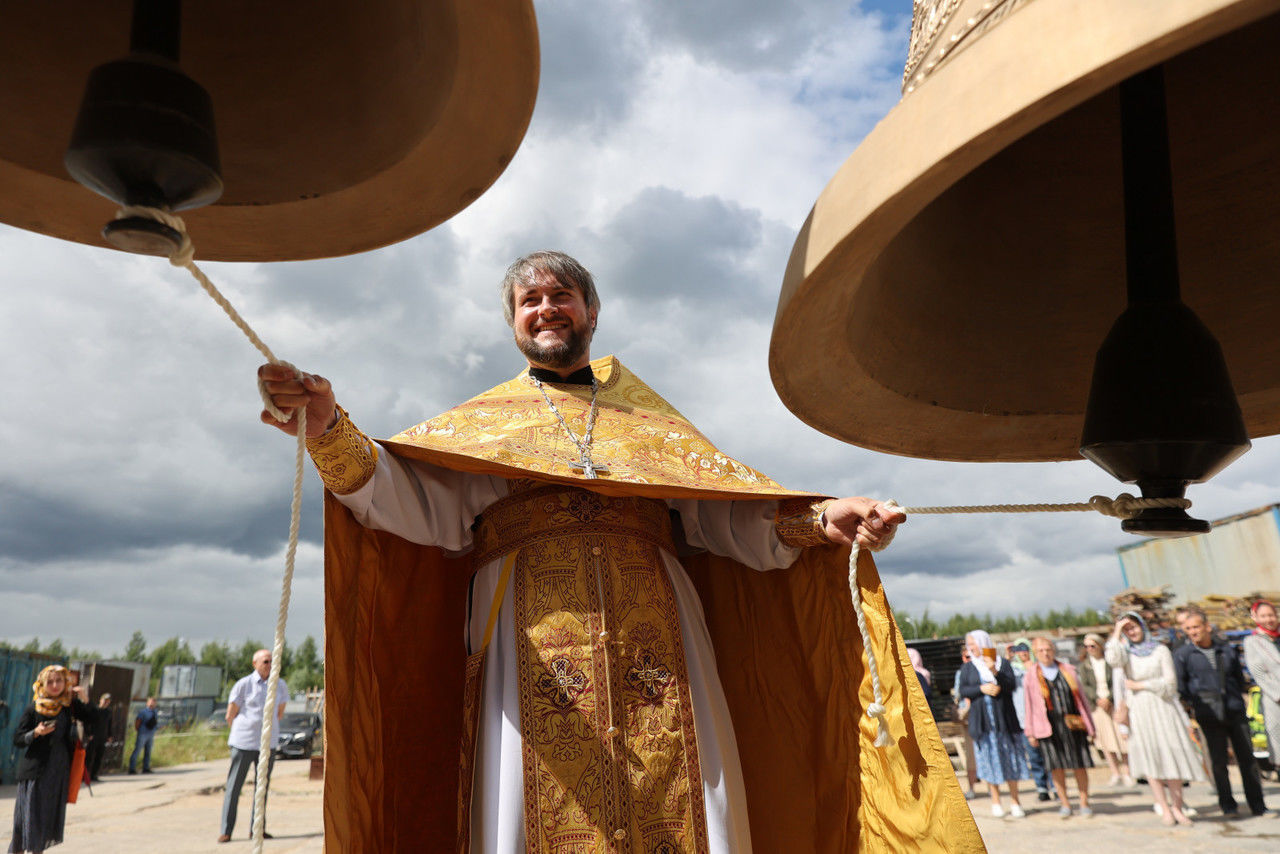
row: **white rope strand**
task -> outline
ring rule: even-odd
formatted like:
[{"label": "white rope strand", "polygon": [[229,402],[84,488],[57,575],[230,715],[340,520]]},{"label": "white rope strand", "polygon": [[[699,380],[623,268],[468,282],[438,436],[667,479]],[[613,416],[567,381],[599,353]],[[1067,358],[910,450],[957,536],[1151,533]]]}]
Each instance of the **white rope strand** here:
[{"label": "white rope strand", "polygon": [[1190,500],[1183,498],[1141,498],[1125,493],[1113,499],[1100,495],[1092,496],[1087,502],[940,506],[904,507],[893,506],[908,514],[1018,513],[1057,512],[1084,512],[1095,511],[1111,517],[1123,519],[1131,518],[1143,509],[1156,508],[1168,508],[1187,509],[1191,507]]},{"label": "white rope strand", "polygon": [[[297,443],[289,535],[281,594],[272,648],[272,660],[262,718],[258,760],[255,773],[254,814],[252,833],[254,854],[262,854],[265,829],[265,809],[278,685],[282,663],[285,633],[298,540],[306,449],[306,406],[297,409]],[[139,217],[148,218],[168,226],[181,234],[182,244],[168,257],[171,264],[188,270],[205,291],[271,364],[290,367],[300,379],[301,375],[293,365],[278,359],[194,261],[194,247],[182,219],[163,209],[140,206],[126,206],[118,211],[116,218]],[[258,379],[259,392],[267,411],[281,423],[287,423],[291,418],[276,407],[265,387],[265,380]]]},{"label": "white rope strand", "polygon": [[[187,233],[184,220],[162,209],[142,206],[125,206],[118,211],[115,218],[139,217],[152,219],[170,227],[181,235],[183,244],[168,258],[171,264],[188,270],[205,291],[270,363],[297,369],[289,363],[279,360],[207,276],[194,262],[194,246]],[[287,423],[290,417],[276,407],[265,387],[263,379],[259,378],[259,392],[265,408],[278,422]]]},{"label": "white rope strand", "polygon": [[857,564],[861,546],[855,541],[851,549],[849,564],[849,585],[858,628],[861,634],[867,665],[867,669],[872,682],[873,702],[867,707],[866,714],[877,720],[877,734],[873,745],[878,748],[886,748],[890,743],[890,736],[886,719],[887,710],[883,702],[883,694],[878,669],[877,661],[867,626],[859,585],[857,579]]},{"label": "white rope strand", "polygon": [[298,541],[303,480],[306,451],[306,406],[297,409],[298,432],[295,473],[291,506],[291,516],[285,568],[273,642],[272,659],[260,736],[259,755],[255,777],[253,827],[254,854],[261,854],[265,831],[265,811],[269,774],[277,691],[282,663],[286,624]]},{"label": "white rope strand", "polygon": [[[1191,502],[1184,498],[1138,498],[1126,493],[1112,499],[1097,494],[1086,502],[949,506],[902,507],[891,499],[883,504],[886,509],[899,511],[905,514],[1022,513],[1047,512],[1097,512],[1107,516],[1124,519],[1130,518],[1145,508],[1190,508]],[[877,720],[877,735],[874,741],[874,747],[885,748],[891,743],[877,660],[867,627],[860,589],[857,580],[857,562],[862,547],[855,540],[851,548],[848,577],[852,602],[867,662],[867,670],[872,683],[873,701],[867,708],[866,714]],[[879,548],[888,545],[886,540]]]}]

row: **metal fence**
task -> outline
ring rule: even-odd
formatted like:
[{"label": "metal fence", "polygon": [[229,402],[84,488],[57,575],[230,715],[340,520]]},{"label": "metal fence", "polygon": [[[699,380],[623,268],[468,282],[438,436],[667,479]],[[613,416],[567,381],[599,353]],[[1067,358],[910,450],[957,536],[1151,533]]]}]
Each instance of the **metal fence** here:
[{"label": "metal fence", "polygon": [[48,655],[10,650],[0,650],[0,784],[10,784],[15,782],[16,768],[22,752],[13,745],[13,737],[22,714],[33,697],[32,686],[40,670],[49,665],[65,663],[61,660]]}]

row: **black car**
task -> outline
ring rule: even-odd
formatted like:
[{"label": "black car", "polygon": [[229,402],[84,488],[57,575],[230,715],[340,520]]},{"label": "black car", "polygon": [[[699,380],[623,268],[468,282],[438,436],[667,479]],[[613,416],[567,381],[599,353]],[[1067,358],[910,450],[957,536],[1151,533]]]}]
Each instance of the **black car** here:
[{"label": "black car", "polygon": [[287,757],[306,758],[311,756],[315,742],[320,738],[321,724],[319,715],[314,713],[285,713],[278,726],[279,740],[275,750],[276,756]]}]

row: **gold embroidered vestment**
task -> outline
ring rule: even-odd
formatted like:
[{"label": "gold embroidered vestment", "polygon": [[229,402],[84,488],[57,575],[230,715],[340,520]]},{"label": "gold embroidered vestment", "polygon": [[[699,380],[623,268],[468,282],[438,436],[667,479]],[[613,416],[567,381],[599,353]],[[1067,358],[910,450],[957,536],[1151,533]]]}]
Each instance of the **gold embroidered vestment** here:
[{"label": "gold embroidered vestment", "polygon": [[[658,551],[674,552],[667,506],[653,499],[610,498],[572,487],[545,484],[502,500],[485,511],[474,533],[478,564],[514,551],[513,595],[525,797],[526,850],[533,852],[705,852],[706,823],[687,671],[674,592]],[[469,720],[480,710],[467,709]]]},{"label": "gold embroidered vestment", "polygon": [[[524,374],[382,443],[382,453],[513,481],[511,496],[487,509],[475,530],[475,552],[459,557],[362,526],[334,496],[355,492],[373,475],[379,449],[342,417],[330,436],[308,442],[325,484],[326,698],[325,843],[345,852],[454,851],[470,805],[468,753],[460,776],[444,773],[475,738],[475,721],[462,711],[479,707],[478,661],[467,659],[456,631],[468,597],[468,578],[485,560],[512,553],[525,801],[526,841],[531,852],[705,851],[703,794],[678,617],[659,551],[672,548],[665,499],[777,499],[779,536],[800,546],[823,541],[813,495],[793,492],[719,451],[693,425],[614,358],[591,363],[600,387],[593,459],[610,467],[607,476],[589,481],[573,470],[579,454]],[[720,656],[732,651],[732,666],[718,668],[738,743],[754,846],[758,851],[982,851],[982,843],[939,739],[868,553],[859,560],[858,579],[878,660],[893,747],[875,749],[875,723],[864,715],[872,693],[846,588],[848,550],[810,547],[791,569],[756,573],[726,558],[703,554],[680,559],[700,597],[709,635]],[[591,392],[548,383],[547,389],[571,428],[582,434]]]}]

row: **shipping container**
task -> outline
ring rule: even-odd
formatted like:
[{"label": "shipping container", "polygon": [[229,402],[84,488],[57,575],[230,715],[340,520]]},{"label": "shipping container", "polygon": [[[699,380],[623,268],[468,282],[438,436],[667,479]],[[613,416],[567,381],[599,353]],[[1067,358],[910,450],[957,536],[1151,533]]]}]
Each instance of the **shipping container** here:
[{"label": "shipping container", "polygon": [[1280,503],[1214,521],[1210,533],[1175,539],[1149,539],[1117,549],[1124,588],[1156,588],[1166,584],[1172,587],[1172,604],[1177,605],[1213,594],[1241,596],[1258,591],[1280,591]]},{"label": "shipping container", "polygon": [[204,665],[168,665],[163,669],[158,697],[166,699],[191,698],[198,697],[213,698],[221,695],[223,671],[220,667]]},{"label": "shipping container", "polygon": [[15,650],[0,649],[0,785],[14,784],[17,765],[23,751],[13,745],[13,737],[25,708],[33,701],[33,685],[40,671],[46,666],[65,663],[52,656]]}]

